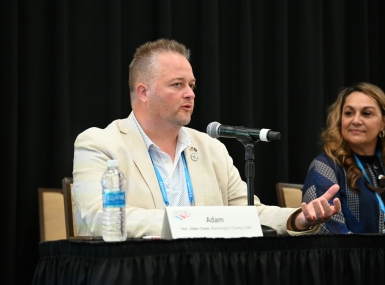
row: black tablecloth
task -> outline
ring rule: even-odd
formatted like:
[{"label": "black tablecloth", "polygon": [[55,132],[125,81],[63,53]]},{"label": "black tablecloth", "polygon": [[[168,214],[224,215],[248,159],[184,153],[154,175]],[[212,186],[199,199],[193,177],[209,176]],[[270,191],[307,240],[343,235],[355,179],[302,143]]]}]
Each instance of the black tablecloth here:
[{"label": "black tablecloth", "polygon": [[161,240],[130,240],[119,243],[106,243],[102,241],[84,242],[74,242],[67,240],[40,243],[40,259],[34,275],[33,284],[197,284],[201,285],[212,284],[344,284],[385,284],[385,235],[330,235],[328,236],[270,237],[231,239],[201,239]]}]

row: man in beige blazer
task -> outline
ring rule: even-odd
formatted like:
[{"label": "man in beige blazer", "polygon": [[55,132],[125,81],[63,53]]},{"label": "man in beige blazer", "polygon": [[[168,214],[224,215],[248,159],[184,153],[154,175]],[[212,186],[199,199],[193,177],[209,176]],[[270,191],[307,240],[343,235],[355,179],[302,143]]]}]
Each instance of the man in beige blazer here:
[{"label": "man in beige blazer", "polygon": [[[80,134],[75,141],[74,166],[73,172],[74,182],[73,190],[75,219],[79,235],[102,235],[102,190],[100,182],[108,160],[115,159],[119,161],[119,167],[127,179],[126,194],[126,230],[129,238],[138,238],[148,235],[160,235],[165,208],[168,200],[171,205],[186,205],[186,201],[193,206],[222,206],[247,205],[247,186],[240,176],[224,144],[204,133],[185,127],[190,121],[194,105],[194,95],[195,80],[189,60],[189,50],[175,41],[162,39],[157,41],[147,43],[137,49],[130,67],[129,81],[132,111],[128,118],[114,121],[104,129],[91,128]],[[334,206],[330,206],[328,202],[338,190],[338,186],[333,186],[324,195],[299,209],[284,208],[263,205],[255,195],[254,199],[260,218],[261,224],[272,227],[280,234],[310,234],[318,231],[318,225],[340,211],[340,203],[338,199],[334,199]],[[168,192],[163,195],[154,169],[160,169]],[[187,193],[185,180],[189,174],[192,182],[192,199]],[[183,158],[185,158],[188,174],[177,169],[183,169]]]}]

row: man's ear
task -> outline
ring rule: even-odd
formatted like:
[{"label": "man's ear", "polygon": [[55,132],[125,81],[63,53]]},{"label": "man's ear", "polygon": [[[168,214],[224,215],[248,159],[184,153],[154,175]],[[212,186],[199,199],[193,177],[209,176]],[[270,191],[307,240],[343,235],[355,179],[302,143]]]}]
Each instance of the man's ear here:
[{"label": "man's ear", "polygon": [[144,83],[139,83],[138,85],[137,83],[136,90],[135,88],[137,96],[140,101],[145,102],[147,101],[147,97],[149,89]]}]

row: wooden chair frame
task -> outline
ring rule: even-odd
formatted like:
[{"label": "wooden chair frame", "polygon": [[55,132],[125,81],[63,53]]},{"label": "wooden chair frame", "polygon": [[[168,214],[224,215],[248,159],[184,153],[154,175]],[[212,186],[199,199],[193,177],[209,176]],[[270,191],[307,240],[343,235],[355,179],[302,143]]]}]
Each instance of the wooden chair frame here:
[{"label": "wooden chair frame", "polygon": [[283,188],[290,188],[303,189],[303,184],[284,183],[280,182],[275,185],[278,202],[278,205],[281,207],[287,207],[283,191]]},{"label": "wooden chair frame", "polygon": [[71,185],[73,182],[73,178],[71,177],[64,177],[62,180],[62,189],[64,197],[64,201],[66,229],[67,238],[73,237],[74,236],[78,234],[74,232],[74,223],[73,219],[72,200]]}]

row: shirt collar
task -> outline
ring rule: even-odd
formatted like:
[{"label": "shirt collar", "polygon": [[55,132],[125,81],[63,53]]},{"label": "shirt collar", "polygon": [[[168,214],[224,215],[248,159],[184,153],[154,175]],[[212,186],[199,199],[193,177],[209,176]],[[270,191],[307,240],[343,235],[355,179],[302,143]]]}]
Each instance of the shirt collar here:
[{"label": "shirt collar", "polygon": [[[176,150],[177,153],[182,151],[186,148],[192,144],[192,142],[190,138],[187,134],[182,127],[179,131],[178,136]],[[156,149],[160,150],[160,148],[154,144],[141,127],[135,116],[134,111],[133,113],[133,118],[135,123],[138,128],[138,129],[142,136],[148,151],[152,144]]]}]

